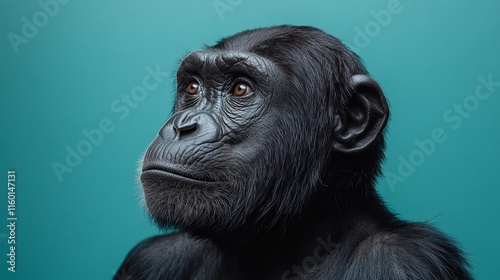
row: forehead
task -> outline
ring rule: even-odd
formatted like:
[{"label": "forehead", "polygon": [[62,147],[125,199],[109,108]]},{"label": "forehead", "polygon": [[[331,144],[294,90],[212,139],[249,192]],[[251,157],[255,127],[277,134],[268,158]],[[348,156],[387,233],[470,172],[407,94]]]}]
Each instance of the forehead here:
[{"label": "forehead", "polygon": [[179,74],[186,71],[190,72],[193,71],[203,75],[203,74],[230,73],[239,73],[266,79],[271,75],[275,74],[278,70],[275,64],[270,60],[254,53],[242,51],[198,51],[191,53],[184,58],[179,68]]}]

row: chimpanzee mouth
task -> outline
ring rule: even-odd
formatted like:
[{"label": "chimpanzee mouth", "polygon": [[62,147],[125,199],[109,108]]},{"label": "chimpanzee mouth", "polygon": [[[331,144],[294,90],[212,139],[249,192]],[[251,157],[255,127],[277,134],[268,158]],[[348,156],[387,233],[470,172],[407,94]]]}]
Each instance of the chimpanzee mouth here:
[{"label": "chimpanzee mouth", "polygon": [[152,175],[154,180],[160,180],[164,179],[171,180],[175,180],[188,183],[206,184],[209,183],[221,183],[221,182],[209,177],[200,175],[201,174],[195,174],[191,172],[187,172],[170,166],[166,166],[162,164],[154,163],[148,163],[143,165],[141,179],[143,176],[149,179]]}]

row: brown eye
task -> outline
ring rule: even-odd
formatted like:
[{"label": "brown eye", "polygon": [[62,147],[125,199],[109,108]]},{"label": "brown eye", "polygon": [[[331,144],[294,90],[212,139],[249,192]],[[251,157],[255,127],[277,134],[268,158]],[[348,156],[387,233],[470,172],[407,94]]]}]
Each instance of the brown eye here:
[{"label": "brown eye", "polygon": [[199,92],[200,86],[197,82],[192,82],[188,84],[187,88],[187,92],[190,94],[197,94]]},{"label": "brown eye", "polygon": [[234,87],[233,92],[234,94],[240,96],[253,92],[252,88],[248,85],[245,83],[239,83]]}]

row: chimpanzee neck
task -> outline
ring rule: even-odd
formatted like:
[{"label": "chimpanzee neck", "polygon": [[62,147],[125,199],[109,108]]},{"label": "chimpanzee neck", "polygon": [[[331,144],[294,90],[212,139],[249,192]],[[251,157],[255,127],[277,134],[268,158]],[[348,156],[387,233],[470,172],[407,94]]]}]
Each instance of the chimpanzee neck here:
[{"label": "chimpanzee neck", "polygon": [[[362,238],[375,232],[385,225],[380,221],[392,221],[394,218],[393,214],[389,212],[375,191],[368,191],[363,196],[357,195],[344,195],[339,200],[338,194],[318,196],[301,218],[295,221],[282,232],[275,232],[263,236],[263,239],[271,240],[275,243],[282,243],[289,248],[295,248],[297,244],[310,249],[312,244],[317,243],[318,239],[329,239],[335,242],[342,242],[344,237],[358,235]],[[272,246],[270,243],[265,246]]]},{"label": "chimpanzee neck", "polygon": [[261,232],[253,238],[243,242],[227,240],[221,244],[221,248],[236,259],[241,264],[247,264],[259,267],[262,271],[269,270],[283,270],[295,263],[299,263],[309,256],[313,255],[316,248],[320,247],[324,250],[333,252],[338,248],[352,248],[367,237],[380,231],[385,227],[384,223],[388,223],[396,220],[393,214],[388,211],[374,190],[362,196],[355,195],[356,199],[351,199],[347,197],[343,200],[335,200],[329,195],[320,196],[311,205],[301,218],[297,219],[283,230]]}]

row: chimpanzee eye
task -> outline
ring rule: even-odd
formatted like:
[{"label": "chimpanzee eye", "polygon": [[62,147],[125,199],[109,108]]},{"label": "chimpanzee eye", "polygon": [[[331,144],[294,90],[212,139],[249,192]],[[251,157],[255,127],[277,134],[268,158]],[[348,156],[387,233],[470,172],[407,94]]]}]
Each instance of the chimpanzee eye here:
[{"label": "chimpanzee eye", "polygon": [[190,82],[192,83],[189,83],[186,89],[186,91],[190,94],[195,94],[199,93],[200,89],[200,87],[199,83],[195,82]]},{"label": "chimpanzee eye", "polygon": [[253,90],[248,84],[239,82],[241,83],[236,84],[232,91],[235,95],[240,96],[254,92],[253,91]]}]

